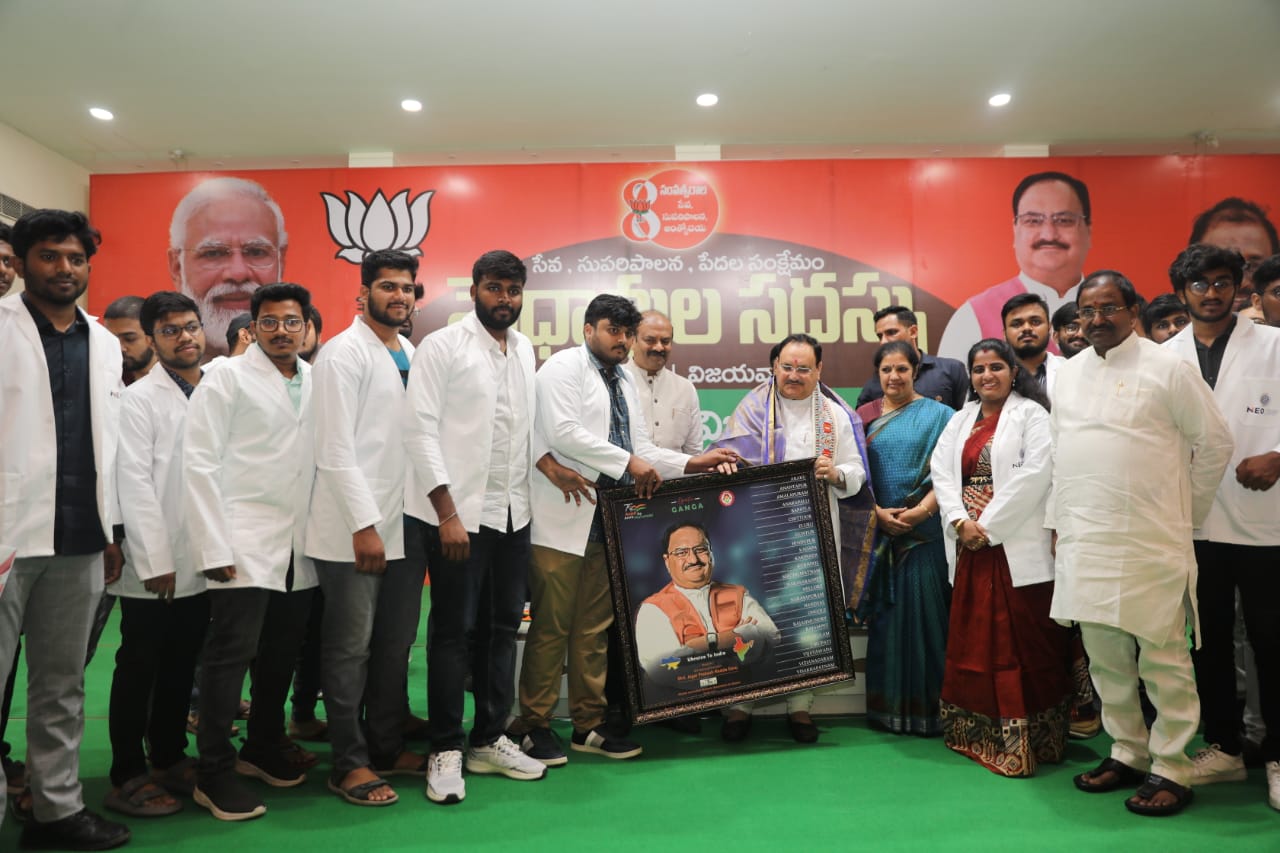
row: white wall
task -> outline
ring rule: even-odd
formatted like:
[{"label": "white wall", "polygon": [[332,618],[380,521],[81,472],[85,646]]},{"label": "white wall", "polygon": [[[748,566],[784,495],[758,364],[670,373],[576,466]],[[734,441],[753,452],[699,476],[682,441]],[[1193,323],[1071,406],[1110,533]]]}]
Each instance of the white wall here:
[{"label": "white wall", "polygon": [[[38,143],[6,124],[0,123],[0,192],[32,206],[88,211],[90,171]],[[18,293],[22,288],[22,280],[18,279],[9,294]]]}]

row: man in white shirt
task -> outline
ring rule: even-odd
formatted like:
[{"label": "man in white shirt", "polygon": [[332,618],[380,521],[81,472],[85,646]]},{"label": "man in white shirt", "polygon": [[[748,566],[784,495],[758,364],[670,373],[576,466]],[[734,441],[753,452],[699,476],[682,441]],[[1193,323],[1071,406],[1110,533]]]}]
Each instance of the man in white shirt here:
[{"label": "man in white shirt", "polygon": [[656,446],[692,455],[700,454],[703,444],[701,408],[696,388],[691,381],[668,368],[673,342],[673,328],[669,319],[659,311],[651,310],[642,313],[631,350],[631,358],[623,366],[631,374],[639,393],[641,409]]},{"label": "man in white shirt", "polygon": [[1196,531],[1197,597],[1200,608],[1199,648],[1193,654],[1206,746],[1194,756],[1195,785],[1246,779],[1241,737],[1242,715],[1237,701],[1234,641],[1237,592],[1257,677],[1259,703],[1265,730],[1261,751],[1269,786],[1269,804],[1280,811],[1280,514],[1277,510],[1275,483],[1280,477],[1280,330],[1259,324],[1231,310],[1242,285],[1245,261],[1236,250],[1196,243],[1181,252],[1168,271],[1176,296],[1186,305],[1192,324],[1164,345],[1200,372],[1228,421],[1235,448],[1208,515]]},{"label": "man in white shirt", "polygon": [[[512,253],[496,249],[483,255],[473,264],[473,313],[423,339],[410,372],[404,439],[417,481],[407,500],[407,512],[423,534],[431,577],[431,610],[428,632],[428,701],[432,746],[426,789],[427,799],[440,804],[460,803],[466,795],[462,764],[472,773],[500,774],[515,780],[540,780],[546,767],[525,754],[503,733],[514,693],[516,639],[523,613],[529,560],[535,377],[533,348],[528,338],[513,328],[521,313],[526,266]],[[469,739],[463,729],[465,681],[470,672],[476,710]]]},{"label": "man in white shirt", "polygon": [[[1152,815],[1176,813],[1191,801],[1193,773],[1185,750],[1197,728],[1199,710],[1186,635],[1189,620],[1194,625],[1195,575],[1192,529],[1204,521],[1233,448],[1228,428],[1207,386],[1192,367],[1171,352],[1132,333],[1138,295],[1124,275],[1109,270],[1092,273],[1080,286],[1079,311],[1092,347],[1069,361],[1059,370],[1050,422],[1054,443],[1054,481],[1044,525],[1056,531],[1055,589],[1050,615],[1059,621],[1079,621],[1095,687],[1102,703],[1103,725],[1114,741],[1109,757],[1093,770],[1074,778],[1078,789],[1095,794],[1141,784],[1125,804],[1133,812]],[[1148,732],[1138,695],[1140,677],[1158,716]]]},{"label": "man in white shirt", "polygon": [[[520,716],[511,731],[522,736],[523,751],[550,767],[568,762],[550,727],[567,651],[569,702],[573,724],[572,749],[624,760],[641,754],[642,748],[604,726],[607,630],[614,618],[606,566],[603,529],[598,506],[567,501],[562,490],[540,472],[533,475],[530,590],[533,621],[527,636],[519,686]],[[555,460],[602,486],[635,484],[638,496],[648,498],[664,477],[714,470],[719,463],[736,463],[736,453],[715,450],[695,457],[656,447],[651,440],[630,374],[622,368],[641,316],[630,300],[606,293],[592,299],[585,312],[584,345],[555,353],[539,370],[536,381],[535,455],[548,448]]]},{"label": "man in white shirt", "polygon": [[[261,799],[235,779],[235,773],[256,777],[277,788],[301,785],[313,757],[301,755],[284,734],[284,705],[317,583],[313,561],[303,553],[303,541],[314,475],[314,425],[309,364],[298,358],[311,294],[298,284],[276,283],[256,288],[250,297],[256,341],[243,355],[206,374],[192,398],[185,427],[187,525],[197,556],[196,567],[209,581],[210,622],[201,673],[197,743],[200,755],[194,799],[220,820],[245,820],[266,813]],[[250,662],[254,662],[253,708],[245,744],[238,757],[227,735],[239,709],[241,687]]]},{"label": "man in white shirt", "polygon": [[[201,381],[205,337],[196,303],[181,293],[160,290],[141,303],[137,321],[146,345],[155,352],[157,365],[128,388],[122,398],[117,473],[122,517],[126,532],[124,569],[119,580],[107,589],[121,600],[120,643],[111,689],[109,718],[112,753],[111,784],[105,806],[121,813],[142,816],[168,815],[180,810],[181,804],[171,794],[191,794],[195,762],[185,754],[188,743],[186,725],[193,676],[209,619],[206,580],[196,569],[182,514],[184,467],[182,440],[190,396]],[[148,776],[148,756],[154,771]]]},{"label": "man in white shirt", "polygon": [[[108,849],[128,842],[130,830],[85,809],[79,774],[79,751],[83,732],[84,660],[93,614],[105,585],[119,577],[122,558],[117,534],[118,504],[115,475],[122,368],[120,345],[112,334],[75,306],[89,284],[90,260],[97,250],[100,235],[80,212],[38,209],[19,218],[11,233],[14,269],[25,281],[25,292],[0,302],[0,436],[0,566],[14,556],[0,600],[0,684],[7,681],[21,632],[28,642],[27,743],[34,816],[23,828],[22,846],[71,849]],[[0,791],[0,817],[3,821],[4,791]]]},{"label": "man in white shirt", "polygon": [[360,805],[391,805],[398,797],[382,776],[400,773],[422,774],[426,759],[405,750],[403,734],[404,694],[409,649],[417,634],[426,561],[418,531],[406,529],[404,506],[407,481],[402,412],[406,395],[402,371],[408,372],[415,348],[397,332],[413,310],[417,259],[403,252],[382,250],[367,254],[361,262],[360,314],[321,350],[313,369],[316,476],[305,538],[307,555],[315,560],[323,601],[321,678],[335,765],[327,787],[346,801]]},{"label": "man in white shirt", "polygon": [[1020,293],[1033,293],[1045,299],[1051,313],[1064,303],[1074,300],[1091,242],[1091,207],[1088,189],[1082,180],[1061,172],[1040,172],[1025,177],[1015,189],[1012,198],[1014,251],[1020,272],[1013,278],[992,286],[965,301],[950,318],[937,349],[937,355],[965,361],[970,347],[980,339],[1002,337],[1001,307],[1008,299]]},{"label": "man in white shirt", "polygon": [[1048,351],[1052,330],[1047,302],[1037,294],[1025,293],[1012,297],[1002,306],[1001,313],[1005,340],[1013,350],[1020,363],[1036,381],[1047,396],[1051,398],[1057,369],[1067,359]]}]

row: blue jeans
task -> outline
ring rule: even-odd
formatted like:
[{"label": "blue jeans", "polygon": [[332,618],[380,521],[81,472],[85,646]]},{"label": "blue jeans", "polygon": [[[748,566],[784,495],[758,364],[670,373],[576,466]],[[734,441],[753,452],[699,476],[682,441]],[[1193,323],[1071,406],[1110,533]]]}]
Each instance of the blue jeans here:
[{"label": "blue jeans", "polygon": [[509,520],[507,533],[485,527],[470,536],[470,555],[466,561],[448,561],[443,557],[438,527],[423,522],[431,581],[431,608],[428,625],[428,702],[433,751],[462,749],[465,741],[463,729],[464,683],[469,670],[472,675],[475,715],[469,742],[476,747],[493,743],[502,735],[513,702],[516,640],[527,592],[527,577],[531,550],[529,525],[512,532]]},{"label": "blue jeans", "polygon": [[324,599],[322,654],[322,684],[336,777],[362,767],[389,768],[404,749],[402,730],[405,716],[405,689],[409,650],[417,636],[426,564],[417,523],[405,518],[405,558],[388,561],[384,575],[357,573],[354,563],[315,560]]}]

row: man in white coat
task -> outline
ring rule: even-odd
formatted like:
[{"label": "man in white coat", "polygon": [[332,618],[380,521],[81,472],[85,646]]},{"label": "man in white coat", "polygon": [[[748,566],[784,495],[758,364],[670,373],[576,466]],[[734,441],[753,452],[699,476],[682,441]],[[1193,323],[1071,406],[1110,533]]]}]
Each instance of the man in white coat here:
[{"label": "man in white coat", "polygon": [[1001,313],[1005,340],[1013,350],[1021,365],[1037,383],[1048,397],[1052,398],[1057,369],[1066,359],[1049,351],[1052,327],[1050,321],[1048,306],[1043,297],[1033,293],[1022,293],[1011,298],[1002,306]]},{"label": "man in white coat", "polygon": [[1207,747],[1195,754],[1195,785],[1246,779],[1241,737],[1242,717],[1237,699],[1233,636],[1238,592],[1248,640],[1254,653],[1261,713],[1266,733],[1261,746],[1268,781],[1270,806],[1280,811],[1280,523],[1275,485],[1280,476],[1280,329],[1258,324],[1231,310],[1244,276],[1244,260],[1236,250],[1196,243],[1181,252],[1169,270],[1174,292],[1187,307],[1192,323],[1164,346],[1201,372],[1229,425],[1235,448],[1208,515],[1195,534],[1200,620],[1199,647],[1193,654]]},{"label": "man in white coat", "polygon": [[[432,747],[426,794],[433,803],[455,803],[464,799],[463,760],[469,772],[498,774],[524,782],[543,778],[546,767],[524,753],[503,733],[514,694],[516,640],[526,595],[530,546],[532,454],[535,388],[533,348],[528,338],[513,327],[521,315],[526,267],[512,252],[495,250],[482,255],[473,265],[473,313],[423,339],[410,374],[405,435],[417,482],[407,499],[407,512],[423,532],[431,574],[431,613],[428,632],[428,697]],[[468,737],[463,728],[465,679],[471,673],[476,714]]]},{"label": "man in white coat", "polygon": [[[1232,450],[1231,436],[1208,388],[1193,368],[1171,352],[1132,333],[1138,295],[1124,275],[1107,269],[1088,276],[1079,288],[1079,313],[1092,348],[1069,360],[1058,373],[1050,422],[1054,445],[1054,482],[1044,524],[1057,534],[1055,584],[1051,616],[1060,621],[1079,620],[1094,682],[1102,702],[1102,724],[1114,741],[1110,756],[1092,771],[1074,777],[1077,788],[1093,794],[1141,784],[1124,805],[1139,814],[1174,814],[1191,801],[1192,765],[1184,751],[1198,728],[1199,710],[1186,635],[1189,620],[1194,624],[1196,571],[1191,529],[1204,521]],[[1149,733],[1139,703],[1138,678],[1144,682],[1158,718]]]},{"label": "man in white coat", "polygon": [[[138,324],[158,363],[125,391],[122,401],[117,476],[125,538],[122,577],[108,588],[121,602],[120,639],[110,696],[109,725],[112,750],[111,790],[106,799],[107,807],[125,814],[156,816],[176,813],[182,806],[171,794],[191,794],[195,762],[184,754],[188,744],[186,725],[193,676],[209,619],[205,577],[196,570],[182,511],[184,468],[182,443],[189,398],[201,381],[205,337],[197,306],[187,295],[163,290],[148,297],[140,306]],[[148,775],[148,753],[154,772]]]},{"label": "man in white coat", "polygon": [[[264,814],[262,799],[238,782],[234,773],[257,777],[278,788],[305,782],[305,765],[285,737],[283,707],[304,633],[317,576],[311,559],[304,555],[303,540],[314,474],[310,366],[298,357],[311,295],[299,284],[275,283],[254,290],[250,303],[257,342],[243,355],[208,373],[191,399],[185,430],[187,523],[197,558],[196,566],[209,580],[210,623],[202,667],[197,742],[200,755],[194,799],[220,820],[243,820]],[[241,685],[251,660],[254,664],[254,700],[246,742],[238,757],[227,735],[239,709]]]},{"label": "man in white coat", "polygon": [[335,767],[327,785],[344,800],[362,805],[390,805],[398,798],[380,775],[419,770],[426,759],[403,749],[404,690],[409,650],[417,634],[426,561],[418,531],[406,528],[404,510],[406,467],[400,413],[404,404],[406,376],[415,348],[397,332],[413,311],[417,259],[403,252],[382,250],[368,254],[361,263],[361,314],[322,349],[312,373],[314,387],[316,476],[306,537],[306,554],[315,560],[324,602],[321,676]]},{"label": "man in white coat", "polygon": [[[530,591],[533,621],[526,642],[519,685],[520,717],[512,727],[526,753],[551,767],[568,762],[549,725],[557,700],[567,650],[569,702],[573,726],[572,749],[624,760],[641,754],[641,747],[606,728],[604,687],[607,667],[607,630],[614,617],[605,561],[603,526],[598,506],[564,500],[564,492],[540,473],[533,476]],[[538,372],[536,382],[535,457],[548,448],[556,460],[601,486],[635,485],[639,496],[648,498],[663,478],[714,470],[718,464],[737,462],[733,451],[715,450],[695,457],[656,447],[650,439],[631,376],[622,368],[641,316],[630,299],[605,293],[594,298],[585,311],[584,345],[555,353]]]},{"label": "man in white coat", "polygon": [[[22,832],[23,845],[77,849],[108,849],[128,842],[130,831],[85,809],[79,777],[79,751],[84,725],[84,660],[93,614],[105,584],[119,576],[122,558],[114,528],[118,520],[115,474],[122,368],[119,342],[75,304],[86,290],[99,236],[82,213],[42,209],[22,216],[12,228],[13,265],[25,282],[25,292],[0,304],[0,472],[0,685],[7,680],[21,632],[28,640],[27,744],[34,813]],[[0,791],[0,817],[3,821],[4,791]]]}]

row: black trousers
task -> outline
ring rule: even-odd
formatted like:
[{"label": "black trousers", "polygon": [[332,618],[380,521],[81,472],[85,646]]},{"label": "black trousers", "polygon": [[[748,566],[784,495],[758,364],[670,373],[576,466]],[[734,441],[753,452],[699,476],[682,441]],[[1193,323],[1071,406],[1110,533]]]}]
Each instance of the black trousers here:
[{"label": "black trousers", "polygon": [[148,771],[143,739],[150,741],[151,763],[162,770],[183,760],[187,744],[186,721],[193,673],[209,620],[208,593],[166,601],[155,598],[144,599],[121,597],[120,642],[110,695],[109,730],[112,750],[111,783],[117,787]]}]

